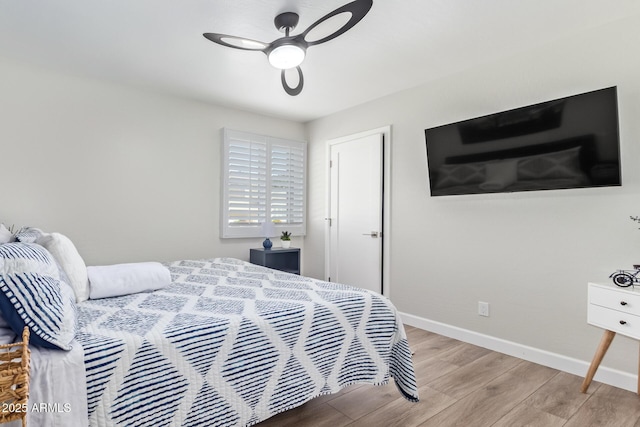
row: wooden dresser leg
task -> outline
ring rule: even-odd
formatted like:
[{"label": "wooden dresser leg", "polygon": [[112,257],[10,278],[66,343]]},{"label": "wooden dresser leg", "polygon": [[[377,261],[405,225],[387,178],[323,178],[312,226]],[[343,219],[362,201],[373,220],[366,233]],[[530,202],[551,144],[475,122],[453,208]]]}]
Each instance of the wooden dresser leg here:
[{"label": "wooden dresser leg", "polygon": [[605,330],[600,343],[597,349],[590,366],[586,376],[582,384],[581,389],[582,394],[586,392],[599,366],[611,343],[616,334],[614,331]]}]

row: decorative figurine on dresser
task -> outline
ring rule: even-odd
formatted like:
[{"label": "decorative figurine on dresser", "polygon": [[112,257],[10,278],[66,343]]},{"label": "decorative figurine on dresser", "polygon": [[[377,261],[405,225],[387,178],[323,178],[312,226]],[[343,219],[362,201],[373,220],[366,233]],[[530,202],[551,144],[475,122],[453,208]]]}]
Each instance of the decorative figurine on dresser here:
[{"label": "decorative figurine on dresser", "polygon": [[[633,270],[625,270],[621,269],[617,270],[609,276],[617,286],[624,287],[628,287],[636,283],[640,282],[640,264],[633,264]],[[640,223],[640,216],[629,216],[632,221]]]},{"label": "decorative figurine on dresser", "polygon": [[628,287],[636,283],[640,282],[640,278],[638,276],[640,273],[640,265],[636,264],[633,266],[635,270],[623,270],[621,269],[617,270],[609,276],[617,286],[624,287]]}]

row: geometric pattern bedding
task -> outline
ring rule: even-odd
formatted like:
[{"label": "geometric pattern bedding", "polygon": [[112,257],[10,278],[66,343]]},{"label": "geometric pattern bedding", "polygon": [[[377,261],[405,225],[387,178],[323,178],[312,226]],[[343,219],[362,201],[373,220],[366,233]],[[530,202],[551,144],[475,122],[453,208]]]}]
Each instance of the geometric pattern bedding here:
[{"label": "geometric pattern bedding", "polygon": [[85,352],[90,426],[249,426],[304,403],[314,397],[339,391],[343,387],[354,383],[383,384],[393,378],[403,396],[411,401],[419,400],[411,356],[402,324],[393,305],[384,297],[369,291],[273,270],[229,257],[197,261],[179,261],[165,264],[171,272],[173,283],[163,290],[88,301],[78,304],[79,332],[77,338]]}]

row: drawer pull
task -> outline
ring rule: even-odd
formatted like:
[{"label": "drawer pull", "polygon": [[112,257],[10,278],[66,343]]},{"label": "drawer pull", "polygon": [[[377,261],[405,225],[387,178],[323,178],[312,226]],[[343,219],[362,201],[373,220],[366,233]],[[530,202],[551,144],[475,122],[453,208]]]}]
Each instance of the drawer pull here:
[{"label": "drawer pull", "polygon": [[621,300],[620,305],[625,306],[627,305],[627,302],[626,301],[622,301]]},{"label": "drawer pull", "polygon": [[621,325],[625,325],[627,322],[623,320],[621,320],[619,322]]}]

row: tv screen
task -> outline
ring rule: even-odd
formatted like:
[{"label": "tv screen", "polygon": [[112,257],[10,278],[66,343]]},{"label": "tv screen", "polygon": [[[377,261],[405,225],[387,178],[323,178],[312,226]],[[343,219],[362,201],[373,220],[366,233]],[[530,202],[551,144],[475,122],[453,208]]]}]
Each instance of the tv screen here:
[{"label": "tv screen", "polygon": [[621,185],[619,138],[616,87],[594,91],[432,128],[425,130],[430,189],[432,196],[579,188]]}]

